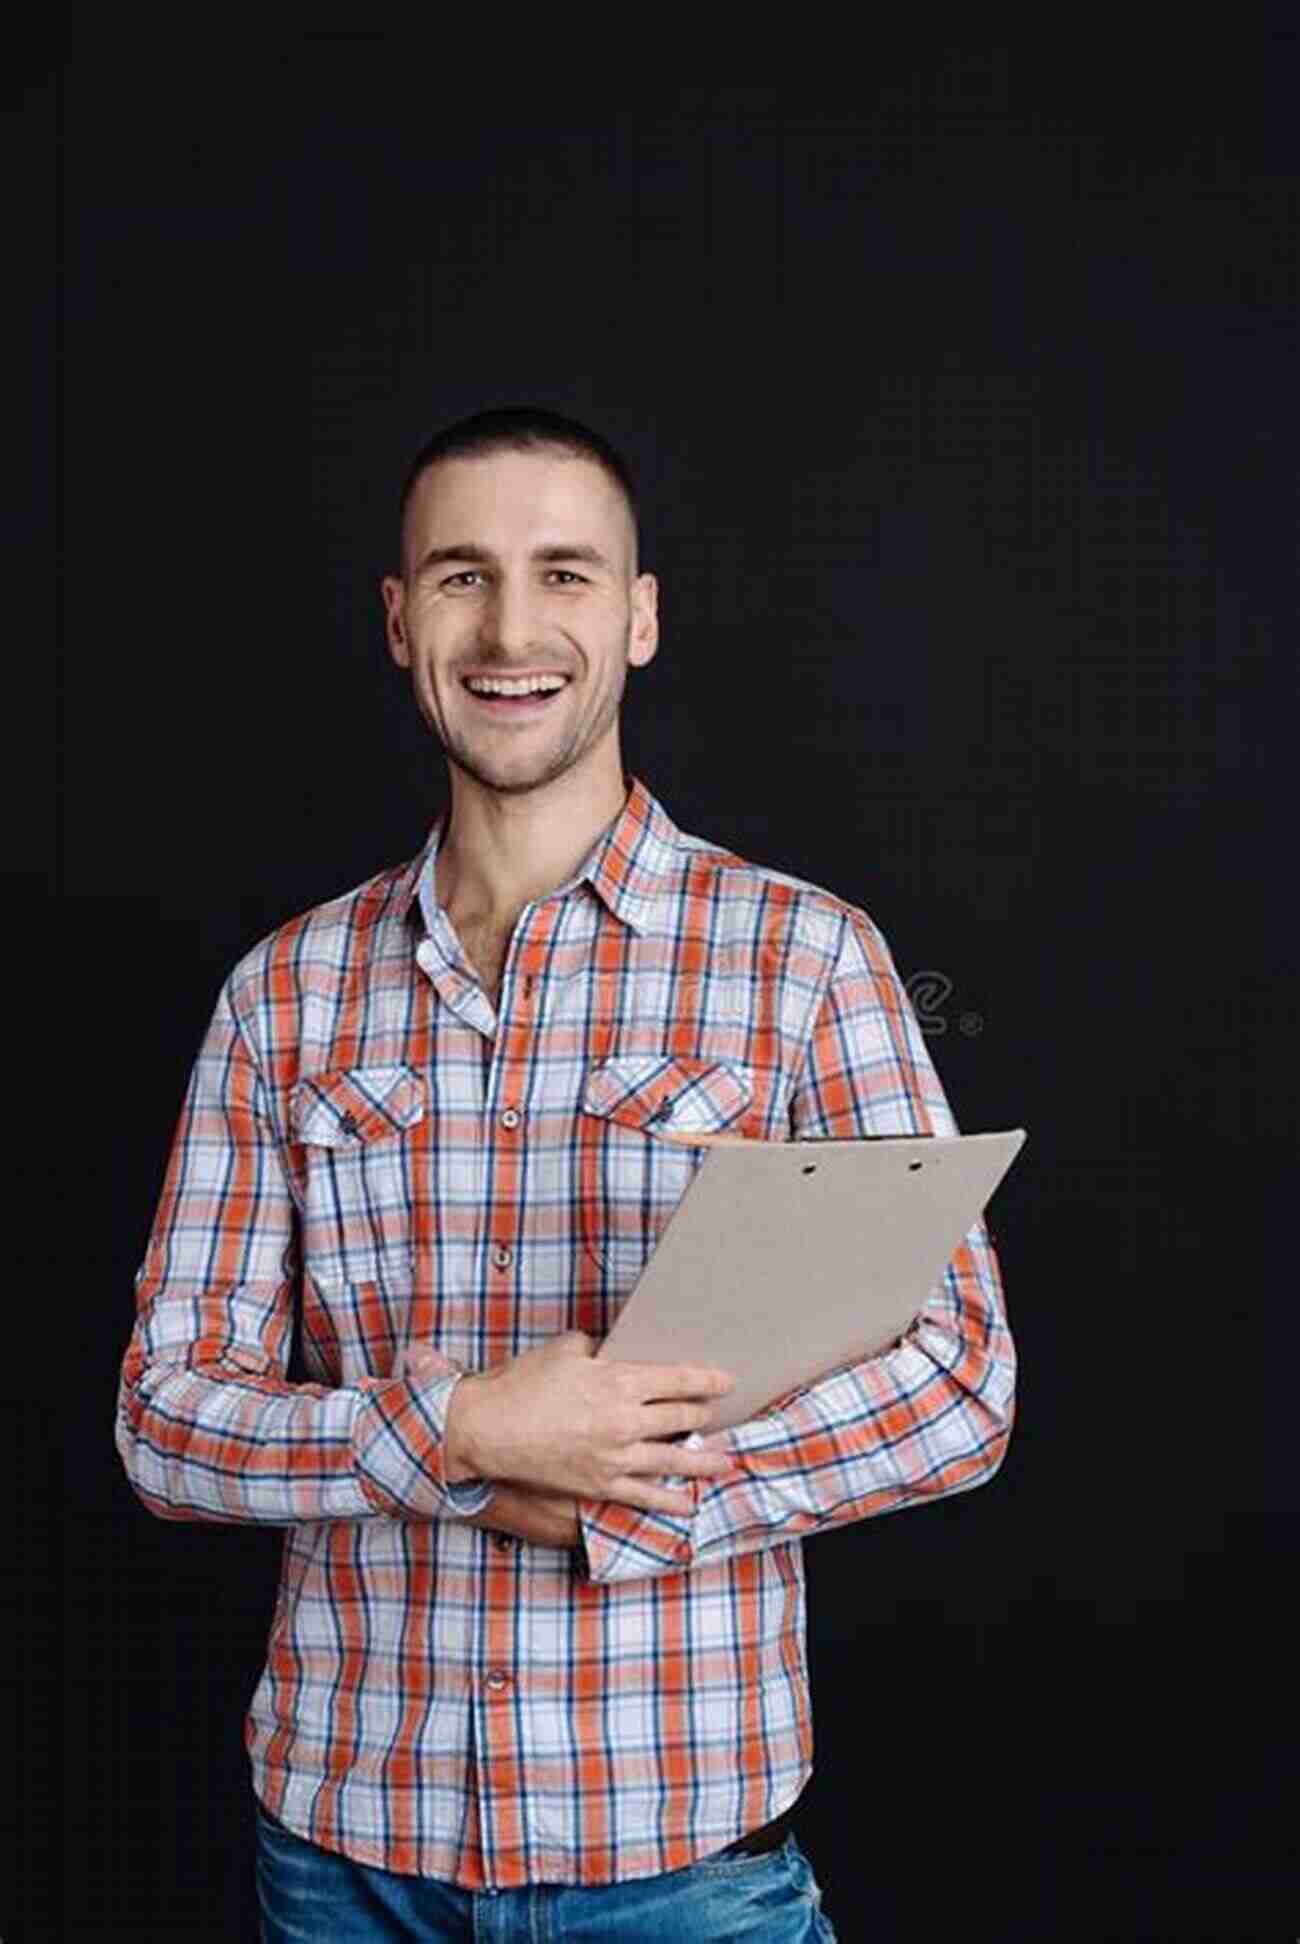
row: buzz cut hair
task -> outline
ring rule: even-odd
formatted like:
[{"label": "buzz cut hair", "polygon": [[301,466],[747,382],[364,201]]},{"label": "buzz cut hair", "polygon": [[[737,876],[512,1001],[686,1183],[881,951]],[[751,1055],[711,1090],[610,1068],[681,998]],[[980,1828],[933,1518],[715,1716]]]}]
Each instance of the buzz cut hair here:
[{"label": "buzz cut hair", "polygon": [[608,439],[578,421],[543,407],[515,406],[484,410],[440,430],[425,443],[410,462],[400,493],[398,516],[399,549],[408,506],[417,481],[430,466],[443,459],[480,456],[507,451],[526,452],[549,449],[593,461],[599,465],[627,503],[633,530],[632,575],[639,573],[640,527],[637,488],[629,465]]}]

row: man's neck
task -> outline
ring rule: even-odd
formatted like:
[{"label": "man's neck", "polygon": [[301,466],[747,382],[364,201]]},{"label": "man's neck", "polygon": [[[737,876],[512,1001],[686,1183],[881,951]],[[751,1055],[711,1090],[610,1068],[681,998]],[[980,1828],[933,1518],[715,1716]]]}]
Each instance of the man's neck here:
[{"label": "man's neck", "polygon": [[457,790],[453,774],[452,804],[435,862],[435,889],[438,900],[454,922],[458,917],[489,926],[510,927],[524,906],[547,895],[569,879],[600,836],[621,812],[629,791],[620,769],[612,785],[595,794],[589,788],[539,791],[512,798],[485,791],[480,787]]}]

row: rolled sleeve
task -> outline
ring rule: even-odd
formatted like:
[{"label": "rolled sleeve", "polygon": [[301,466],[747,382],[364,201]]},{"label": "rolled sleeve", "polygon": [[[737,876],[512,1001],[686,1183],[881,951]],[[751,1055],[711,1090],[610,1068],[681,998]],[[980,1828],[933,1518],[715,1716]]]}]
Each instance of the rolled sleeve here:
[{"label": "rolled sleeve", "polygon": [[353,1444],[359,1481],[375,1511],[398,1517],[470,1516],[486,1508],[495,1491],[495,1481],[472,1479],[448,1483],[444,1470],[446,1420],[452,1394],[465,1372],[452,1368],[445,1373],[417,1383],[403,1377],[366,1388],[355,1417]]},{"label": "rolled sleeve", "polygon": [[[579,1502],[584,1571],[595,1581],[654,1576],[799,1539],[825,1529],[971,1489],[994,1477],[1005,1456],[1014,1422],[1016,1361],[996,1255],[982,1217],[963,1239],[915,1322],[895,1345],[784,1394],[758,1416],[722,1431],[686,1440],[727,1450],[736,1466],[733,1478],[682,1481],[695,1505],[690,1519],[610,1503]],[[886,943],[866,914],[850,909],[791,1099],[791,1138],[858,1139],[883,1134],[955,1135],[957,1126]]]}]

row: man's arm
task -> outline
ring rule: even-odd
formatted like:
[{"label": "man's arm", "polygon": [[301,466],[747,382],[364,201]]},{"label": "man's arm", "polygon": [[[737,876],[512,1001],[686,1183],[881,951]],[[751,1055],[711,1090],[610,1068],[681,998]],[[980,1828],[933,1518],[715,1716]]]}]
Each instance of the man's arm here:
[{"label": "man's arm", "polygon": [[[892,1349],[840,1369],[777,1400],[763,1415],[702,1440],[696,1432],[682,1448],[717,1447],[731,1452],[741,1475],[730,1481],[671,1480],[694,1501],[691,1514],[642,1513],[609,1501],[579,1500],[583,1569],[596,1582],[650,1576],[681,1570],[976,1487],[994,1476],[1006,1452],[1013,1422],[1016,1366],[997,1260],[982,1218],[960,1245],[916,1322]],[[954,1134],[957,1127],[887,945],[867,914],[854,910],[845,921],[838,953],[791,1098],[791,1135],[849,1139],[892,1133]]]},{"label": "man's arm", "polygon": [[421,1519],[479,1511],[491,1498],[492,1484],[474,1479],[450,1486],[442,1473],[447,1405],[463,1373],[432,1352],[419,1373],[337,1387],[286,1382],[298,1247],[295,1205],[269,1117],[262,1075],[232,1007],[229,984],[222,989],[187,1088],[145,1257],[136,1277],[136,1317],[120,1372],[114,1439],[131,1485],[148,1510],[168,1520],[279,1524],[374,1517]]}]

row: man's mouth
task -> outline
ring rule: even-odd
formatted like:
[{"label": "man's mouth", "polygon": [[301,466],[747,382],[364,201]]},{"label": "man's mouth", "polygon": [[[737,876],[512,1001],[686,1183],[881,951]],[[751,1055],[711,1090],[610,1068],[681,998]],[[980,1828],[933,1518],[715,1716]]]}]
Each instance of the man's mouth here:
[{"label": "man's mouth", "polygon": [[568,677],[561,679],[557,687],[553,678],[535,687],[508,680],[499,683],[491,682],[471,686],[469,681],[462,678],[462,687],[471,700],[489,712],[505,716],[540,714],[568,685]]}]

